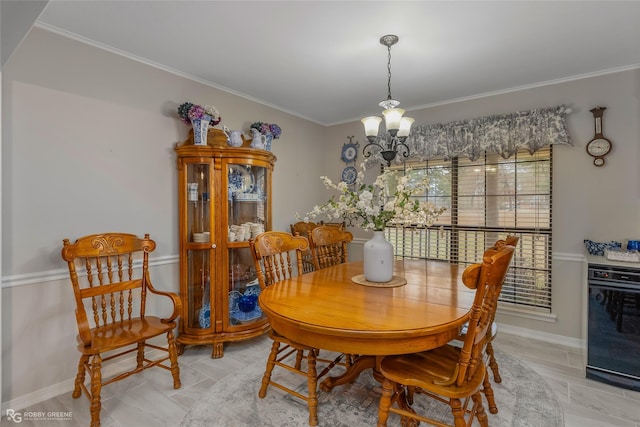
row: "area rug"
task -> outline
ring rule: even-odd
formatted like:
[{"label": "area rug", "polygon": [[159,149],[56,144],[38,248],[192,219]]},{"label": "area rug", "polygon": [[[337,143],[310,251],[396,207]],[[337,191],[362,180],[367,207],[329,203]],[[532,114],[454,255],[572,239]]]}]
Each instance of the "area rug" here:
[{"label": "area rug", "polygon": [[[216,383],[187,413],[181,423],[181,427],[219,426],[224,427],[303,427],[308,425],[308,410],[304,402],[271,386],[265,398],[261,399],[257,397],[265,362],[251,364],[240,372]],[[492,383],[499,410],[499,414],[490,414],[483,397],[490,427],[560,427],[564,425],[563,413],[560,403],[543,378],[524,363],[505,353],[496,350],[496,357],[499,363],[502,383],[498,384]],[[318,410],[319,426],[346,427],[375,426],[377,421],[377,409],[382,386],[374,379],[369,371],[364,371],[354,383],[335,387],[330,393],[318,391]],[[453,422],[449,406],[422,396],[416,396],[415,410],[447,423]],[[306,379],[286,372],[281,375],[290,381],[295,381],[299,390],[306,391]],[[399,417],[390,413],[388,426],[400,426]]]}]

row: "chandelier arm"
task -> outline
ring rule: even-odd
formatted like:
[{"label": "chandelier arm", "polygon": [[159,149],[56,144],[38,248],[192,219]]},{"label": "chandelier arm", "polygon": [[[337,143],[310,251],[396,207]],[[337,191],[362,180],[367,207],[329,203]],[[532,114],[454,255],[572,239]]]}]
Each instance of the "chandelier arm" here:
[{"label": "chandelier arm", "polygon": [[381,150],[379,151],[384,151],[384,148],[378,143],[374,142],[370,142],[363,147],[363,153],[364,157],[368,158],[369,157],[373,154],[371,145],[377,147]]},{"label": "chandelier arm", "polygon": [[410,152],[409,148],[406,144],[402,142],[398,142],[395,147],[397,152],[399,153],[401,151],[397,150],[401,147],[403,148],[402,153],[403,157],[408,158],[409,156],[409,152]]}]

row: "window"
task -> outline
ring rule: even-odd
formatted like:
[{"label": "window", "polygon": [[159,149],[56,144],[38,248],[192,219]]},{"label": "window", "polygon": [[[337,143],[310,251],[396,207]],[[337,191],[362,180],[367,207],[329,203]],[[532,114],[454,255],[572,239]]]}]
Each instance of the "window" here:
[{"label": "window", "polygon": [[385,235],[394,246],[396,257],[423,258],[448,261],[465,265],[479,262],[485,250],[498,240],[515,233],[520,239],[509,272],[501,293],[500,301],[522,308],[545,312],[551,312],[551,243],[552,147],[548,146],[531,155],[525,149],[506,160],[494,153],[485,152],[484,156],[473,162],[467,158],[435,159],[419,162],[409,162],[398,168],[420,176],[427,174],[430,184],[421,197],[439,206],[445,206],[447,210],[430,229],[387,227]]}]

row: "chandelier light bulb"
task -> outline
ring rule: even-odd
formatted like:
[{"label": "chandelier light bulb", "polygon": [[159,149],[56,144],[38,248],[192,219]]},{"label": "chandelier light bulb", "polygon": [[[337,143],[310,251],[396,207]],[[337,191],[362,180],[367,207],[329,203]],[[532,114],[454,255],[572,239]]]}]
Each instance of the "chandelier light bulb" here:
[{"label": "chandelier light bulb", "polygon": [[402,117],[400,124],[400,127],[397,136],[401,138],[404,137],[404,138],[408,137],[411,129],[411,127],[414,121],[414,119],[409,117]]},{"label": "chandelier light bulb", "polygon": [[386,128],[390,133],[394,131],[396,132],[400,129],[400,125],[402,116],[406,110],[399,108],[395,108],[391,109],[388,109],[382,112],[384,116]]},{"label": "chandelier light bulb", "polygon": [[365,134],[368,139],[377,137],[378,133],[379,126],[382,121],[382,118],[377,116],[371,116],[362,119],[361,121],[365,128]]}]

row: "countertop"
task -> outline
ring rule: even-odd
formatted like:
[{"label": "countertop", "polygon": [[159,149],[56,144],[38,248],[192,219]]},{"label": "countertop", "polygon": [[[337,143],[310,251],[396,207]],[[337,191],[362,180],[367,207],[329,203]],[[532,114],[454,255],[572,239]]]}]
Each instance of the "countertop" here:
[{"label": "countertop", "polygon": [[636,268],[640,269],[640,262],[634,262],[611,260],[608,259],[604,256],[597,256],[586,253],[584,255],[586,259],[588,264],[596,264],[610,266],[615,266],[631,268]]}]

